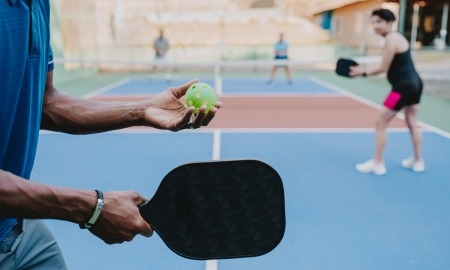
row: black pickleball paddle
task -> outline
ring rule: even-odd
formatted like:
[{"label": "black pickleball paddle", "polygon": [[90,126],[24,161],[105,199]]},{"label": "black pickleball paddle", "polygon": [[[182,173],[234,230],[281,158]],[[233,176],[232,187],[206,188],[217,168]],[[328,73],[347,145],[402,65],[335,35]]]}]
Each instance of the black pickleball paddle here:
[{"label": "black pickleball paddle", "polygon": [[228,160],[191,163],[180,166],[174,169],[165,176],[152,199],[140,206],[140,213],[169,248],[179,255],[191,259],[205,260],[250,257],[263,255],[273,250],[282,240],[285,229],[285,215],[284,192],[282,181],[279,175],[272,167],[265,163],[257,160]]},{"label": "black pickleball paddle", "polygon": [[358,64],[356,61],[349,59],[342,58],[338,59],[336,66],[336,70],[335,70],[338,75],[346,77],[351,77],[349,73],[350,73],[350,67],[354,66],[358,66]]}]

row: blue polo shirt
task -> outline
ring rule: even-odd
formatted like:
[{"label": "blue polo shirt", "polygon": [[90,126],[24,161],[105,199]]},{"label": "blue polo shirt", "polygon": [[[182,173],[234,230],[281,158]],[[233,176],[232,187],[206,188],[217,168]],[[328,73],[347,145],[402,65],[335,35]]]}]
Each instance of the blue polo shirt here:
[{"label": "blue polo shirt", "polygon": [[[25,179],[29,179],[34,162],[38,140],[41,119],[43,99],[47,73],[53,69],[53,56],[50,44],[50,31],[49,27],[50,9],[48,0],[0,0],[0,117],[0,169],[10,172]],[[4,239],[16,222],[16,219],[0,219],[0,241]]]},{"label": "blue polo shirt", "polygon": [[278,41],[274,46],[275,52],[277,57],[278,56],[287,56],[288,43],[284,41]]}]

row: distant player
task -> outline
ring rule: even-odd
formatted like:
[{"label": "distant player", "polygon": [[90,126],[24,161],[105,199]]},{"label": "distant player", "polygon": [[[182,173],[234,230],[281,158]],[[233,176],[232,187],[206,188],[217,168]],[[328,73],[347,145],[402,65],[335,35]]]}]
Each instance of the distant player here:
[{"label": "distant player", "polygon": [[[288,60],[288,44],[284,39],[284,34],[280,32],[279,39],[275,44],[274,46],[275,54],[275,60]],[[276,72],[278,68],[283,68],[285,69],[289,84],[292,84],[292,81],[290,67],[287,65],[277,65],[272,68],[269,81],[268,82],[269,85],[272,85]]]},{"label": "distant player", "polygon": [[417,116],[423,85],[422,81],[417,72],[412,61],[410,49],[408,41],[399,33],[392,30],[395,15],[390,10],[384,9],[379,9],[372,12],[371,22],[375,32],[385,38],[385,43],[382,53],[382,63],[378,68],[371,70],[365,71],[359,66],[351,67],[350,76],[372,76],[383,72],[387,72],[387,78],[392,86],[392,90],[385,100],[384,105],[378,118],[376,124],[376,141],[374,158],[364,163],[356,165],[356,169],[362,173],[373,173],[377,175],[383,175],[387,172],[383,159],[383,154],[386,142],[386,129],[388,124],[402,108],[404,110],[405,120],[410,131],[414,149],[414,155],[402,161],[402,166],[416,172],[423,172],[425,169],[425,165],[421,155],[421,134],[417,124]]},{"label": "distant player", "polygon": [[[165,38],[163,30],[160,30],[159,35],[159,37],[155,39],[153,46],[153,47],[155,51],[155,62],[158,63],[163,63],[167,62],[166,54],[170,47],[169,44],[168,40]],[[165,70],[166,74],[166,81],[169,83],[171,80],[170,68],[166,66]],[[157,69],[157,65],[154,65],[152,71],[152,77],[153,77]]]}]

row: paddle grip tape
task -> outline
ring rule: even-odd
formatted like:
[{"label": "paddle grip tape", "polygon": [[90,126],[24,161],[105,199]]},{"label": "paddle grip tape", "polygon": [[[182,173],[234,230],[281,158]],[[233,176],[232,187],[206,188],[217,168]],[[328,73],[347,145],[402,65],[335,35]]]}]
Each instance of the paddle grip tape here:
[{"label": "paddle grip tape", "polygon": [[80,224],[80,228],[83,229],[88,229],[92,227],[94,225],[98,218],[100,214],[103,207],[104,203],[103,193],[101,191],[97,190],[95,190],[97,194],[97,203],[93,214],[91,217],[84,225]]}]

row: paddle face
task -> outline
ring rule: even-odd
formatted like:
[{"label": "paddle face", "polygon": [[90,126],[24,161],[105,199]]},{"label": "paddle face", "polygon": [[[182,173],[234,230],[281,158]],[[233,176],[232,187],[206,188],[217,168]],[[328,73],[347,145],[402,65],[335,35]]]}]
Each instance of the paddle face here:
[{"label": "paddle face", "polygon": [[280,176],[275,170],[265,163],[255,160],[231,160],[194,163],[187,164],[176,168],[166,175],[153,198],[148,202],[140,207],[141,214],[172,251],[186,258],[203,260],[235,258],[259,256],[271,251],[279,244],[283,237],[285,229],[285,218],[284,191]]},{"label": "paddle face", "polygon": [[356,61],[349,59],[340,58],[337,62],[336,67],[336,73],[341,76],[347,77],[351,77],[349,73],[350,73],[350,67],[354,66],[358,66],[358,64]]}]

